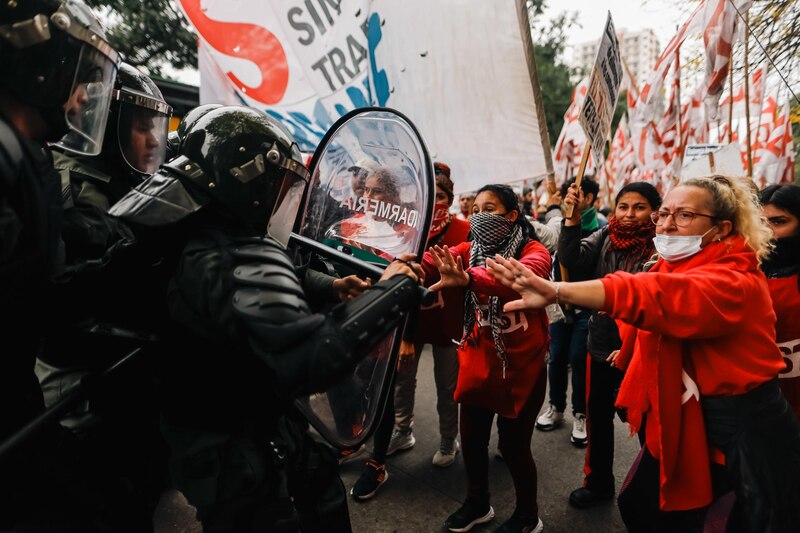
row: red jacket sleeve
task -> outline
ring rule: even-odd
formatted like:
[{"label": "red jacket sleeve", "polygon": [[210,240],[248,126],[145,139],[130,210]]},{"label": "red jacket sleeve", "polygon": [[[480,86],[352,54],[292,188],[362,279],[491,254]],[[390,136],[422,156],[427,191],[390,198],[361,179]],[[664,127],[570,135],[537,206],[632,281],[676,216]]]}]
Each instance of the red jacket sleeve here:
[{"label": "red jacket sleeve", "polygon": [[693,339],[713,338],[727,335],[739,328],[742,321],[752,319],[752,310],[748,309],[747,295],[758,289],[756,277],[750,273],[733,270],[719,264],[696,268],[684,273],[665,273],[653,272],[632,274],[620,271],[601,278],[605,291],[604,310],[614,317],[640,329],[678,338]]},{"label": "red jacket sleeve", "polygon": [[[465,270],[472,277],[473,291],[477,294],[484,294],[490,296],[496,296],[507,299],[519,299],[519,295],[516,291],[501,284],[489,273],[485,267],[473,267]],[[523,249],[519,261],[536,275],[548,279],[551,263],[551,256],[545,247],[537,241],[530,241]]]}]

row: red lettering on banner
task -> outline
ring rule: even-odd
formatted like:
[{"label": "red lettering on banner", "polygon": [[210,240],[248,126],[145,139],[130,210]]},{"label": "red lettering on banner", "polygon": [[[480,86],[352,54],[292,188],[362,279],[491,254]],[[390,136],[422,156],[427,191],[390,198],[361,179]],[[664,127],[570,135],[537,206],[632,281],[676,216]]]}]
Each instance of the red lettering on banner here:
[{"label": "red lettering on banner", "polygon": [[265,28],[251,24],[222,22],[213,20],[207,17],[205,11],[201,6],[201,0],[181,0],[182,5],[190,21],[209,45],[222,54],[251,61],[258,67],[262,77],[260,85],[253,87],[246,85],[232,72],[226,72],[227,77],[233,82],[235,86],[250,98],[267,105],[279,103],[282,99],[288,86],[289,70],[286,55],[280,42],[273,33]]}]

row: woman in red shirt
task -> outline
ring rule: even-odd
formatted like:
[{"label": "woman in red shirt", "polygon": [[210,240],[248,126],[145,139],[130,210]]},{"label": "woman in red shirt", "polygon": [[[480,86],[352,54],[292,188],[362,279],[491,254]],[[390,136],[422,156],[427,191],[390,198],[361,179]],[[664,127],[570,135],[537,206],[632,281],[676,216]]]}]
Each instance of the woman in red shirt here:
[{"label": "woman in red shirt", "polygon": [[613,317],[636,328],[634,353],[619,393],[617,405],[626,409],[632,427],[635,431],[646,413],[646,445],[629,473],[629,484],[619,497],[619,509],[629,531],[702,531],[705,512],[713,497],[733,488],[737,499],[731,524],[745,531],[796,531],[800,520],[800,428],[778,386],[777,375],[785,366],[775,343],[774,315],[766,279],[757,265],[768,252],[769,231],[760,216],[756,199],[745,185],[725,177],[686,180],[667,195],[660,210],[654,214],[656,249],[662,258],[647,272],[634,275],[618,271],[599,280],[575,283],[555,283],[540,279],[515,261],[486,261],[494,275],[523,296],[506,306],[507,310],[538,308],[556,301],[604,310]]},{"label": "woman in red shirt", "polygon": [[518,298],[519,294],[496,281],[485,269],[486,257],[497,255],[516,258],[535,275],[547,278],[550,267],[550,254],[536,239],[535,232],[520,211],[516,193],[506,185],[487,185],[477,193],[470,222],[473,241],[453,247],[433,247],[422,259],[427,283],[437,281],[430,289],[461,288],[465,296],[464,337],[458,351],[460,367],[454,398],[460,403],[460,429],[464,461],[468,482],[467,501],[444,522],[448,530],[458,532],[469,531],[474,525],[490,521],[495,514],[489,502],[488,477],[488,444],[494,416],[498,415],[499,448],[512,475],[516,492],[516,508],[514,514],[497,530],[504,532],[531,531],[537,533],[542,530],[536,497],[537,473],[530,446],[535,420],[543,401],[546,385],[545,356],[548,341],[546,316],[543,309],[503,313],[502,308],[505,302]]},{"label": "woman in red shirt", "polygon": [[798,275],[800,271],[800,187],[790,184],[769,186],[760,192],[762,211],[772,229],[775,248],[760,266],[766,275],[777,319],[776,326],[776,339],[786,366],[779,376],[779,383],[786,398],[798,418],[800,418],[800,281]]}]

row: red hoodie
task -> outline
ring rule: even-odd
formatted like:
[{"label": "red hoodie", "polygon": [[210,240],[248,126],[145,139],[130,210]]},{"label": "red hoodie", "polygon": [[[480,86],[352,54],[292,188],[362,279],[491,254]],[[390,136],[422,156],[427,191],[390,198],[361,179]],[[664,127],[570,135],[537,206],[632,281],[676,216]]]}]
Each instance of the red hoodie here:
[{"label": "red hoodie", "polygon": [[[501,307],[509,301],[519,299],[518,293],[496,281],[485,267],[473,267],[466,270],[471,276],[472,288],[477,295],[482,308],[474,327],[475,335],[459,347],[459,373],[455,396],[456,401],[490,409],[504,417],[515,418],[529,397],[532,389],[544,368],[548,341],[547,320],[544,310],[531,310],[523,312],[503,313],[502,320],[505,326],[503,332],[509,365],[504,379],[502,375],[502,364],[497,355],[485,307],[489,296],[499,296]],[[547,278],[549,274],[551,258],[545,247],[536,241],[531,241],[523,247],[519,260],[536,275]],[[426,285],[431,285],[439,279],[439,273],[432,261],[430,253],[426,252],[422,263],[426,277]],[[469,264],[470,241],[450,249],[453,254],[461,256],[464,266]],[[470,395],[470,391],[481,383],[487,383],[486,389],[498,392],[491,397]],[[460,299],[464,299],[464,289],[460,289]]]},{"label": "red hoodie", "polygon": [[635,275],[622,272],[609,275],[601,280],[605,290],[605,309],[612,317],[637,327],[634,352],[619,393],[617,405],[626,408],[633,429],[638,430],[643,414],[647,414],[646,439],[648,450],[660,463],[660,508],[667,511],[693,509],[709,504],[712,498],[709,451],[699,400],[701,396],[732,395],[744,393],[773,378],[785,367],[775,343],[774,314],[765,277],[758,267],[757,258],[741,237],[736,236],[708,245],[695,256],[673,263],[661,260],[648,272]]},{"label": "red hoodie", "polygon": [[798,273],[787,277],[767,279],[777,320],[776,325],[776,340],[784,359],[785,366],[780,375],[779,383],[785,396],[796,415],[800,420],[800,290],[798,290]]}]

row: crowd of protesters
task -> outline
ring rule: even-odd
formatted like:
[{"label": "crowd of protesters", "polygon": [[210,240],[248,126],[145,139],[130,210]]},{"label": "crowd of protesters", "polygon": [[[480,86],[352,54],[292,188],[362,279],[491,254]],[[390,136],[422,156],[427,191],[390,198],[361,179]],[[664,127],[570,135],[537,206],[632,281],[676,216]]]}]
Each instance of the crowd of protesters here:
[{"label": "crowd of protesters", "polygon": [[[489,183],[456,199],[457,180],[446,163],[434,161],[434,209],[422,258],[402,253],[415,238],[413,223],[382,214],[351,212],[352,205],[404,204],[393,171],[368,160],[351,161],[350,207],[334,213],[342,238],[386,261],[379,281],[296,267],[286,252],[290,228],[272,226],[298,217],[285,191],[308,185],[310,177],[293,137],[262,111],[234,106],[203,106],[186,115],[174,135],[166,136],[171,110],[153,81],[130,65],[120,64],[91,11],[79,0],[40,0],[1,4],[0,65],[9,75],[0,85],[0,295],[14,315],[2,330],[10,350],[0,361],[0,528],[24,531],[149,531],[160,493],[170,486],[184,493],[207,531],[349,531],[347,496],[337,475],[341,465],[365,454],[366,446],[337,450],[312,438],[295,402],[340,385],[383,338],[410,315],[390,378],[388,399],[376,426],[370,457],[349,493],[356,502],[371,500],[389,477],[386,456],[412,449],[417,374],[425,345],[432,345],[440,441],[431,467],[464,466],[467,484],[462,505],[443,520],[446,530],[462,533],[494,519],[489,482],[489,439],[496,420],[499,452],[514,484],[515,508],[496,531],[540,533],[548,520],[538,504],[538,470],[530,447],[535,431],[555,431],[566,422],[568,380],[572,390],[570,443],[585,450],[582,485],[563,497],[579,510],[616,500],[625,526],[632,532],[703,532],[713,521],[729,532],[799,532],[800,526],[800,187],[788,183],[757,190],[748,179],[720,176],[686,179],[663,196],[646,182],[627,183],[604,214],[598,207],[599,186],[589,177],[568,181],[538,206],[530,190]],[[618,415],[642,445],[619,494],[614,479],[614,420]],[[103,382],[97,376],[146,346],[158,361]],[[92,397],[42,421],[31,445],[22,427],[49,406],[59,406],[86,388]],[[436,297],[421,306],[419,283]],[[345,427],[363,422],[345,417]]]}]

